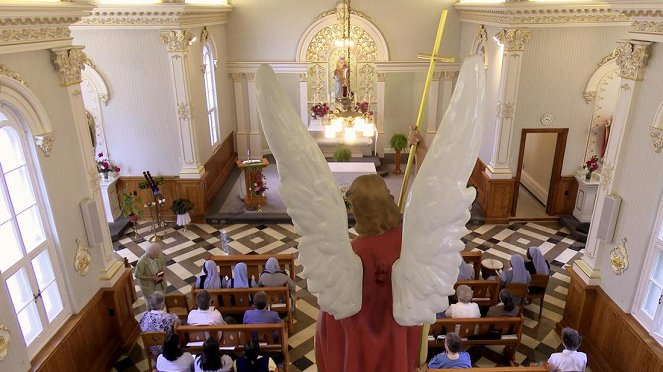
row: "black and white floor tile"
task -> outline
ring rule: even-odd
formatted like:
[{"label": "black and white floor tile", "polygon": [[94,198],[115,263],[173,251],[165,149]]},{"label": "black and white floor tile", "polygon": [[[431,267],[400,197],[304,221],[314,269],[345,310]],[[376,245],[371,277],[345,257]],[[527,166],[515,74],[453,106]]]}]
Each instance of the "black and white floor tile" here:
[{"label": "black and white floor tile", "polygon": [[[561,320],[568,289],[569,277],[566,272],[566,267],[583,253],[584,245],[572,239],[567,230],[556,223],[545,222],[530,222],[505,225],[468,225],[470,232],[464,239],[467,250],[481,250],[486,257],[499,259],[506,264],[512,254],[524,255],[528,246],[539,246],[551,264],[552,274],[544,301],[542,320],[538,321],[539,304],[530,304],[525,309],[525,329],[521,344],[517,350],[516,361],[522,364],[547,360],[550,354],[561,348],[561,342],[554,330],[555,324]],[[219,237],[221,229],[225,230],[229,238],[230,254],[247,254],[296,253],[299,238],[291,224],[237,224],[221,226],[202,224],[191,224],[187,230],[169,225],[160,233],[163,237],[164,251],[168,258],[166,276],[169,282],[168,293],[188,293],[195,276],[199,273],[206,254],[222,254]],[[303,268],[297,267],[297,303],[293,332],[289,339],[291,365],[289,371],[316,371],[314,351],[314,338],[318,309],[315,297],[306,290],[306,281],[299,276]],[[123,236],[113,244],[118,256],[126,257],[133,266],[143,253],[151,234],[150,223],[139,225],[137,240],[132,232]],[[114,366],[113,371],[147,371],[147,363],[141,342],[139,340],[128,355],[123,355]],[[475,366],[486,367],[504,364],[499,348],[487,347],[480,348],[474,347],[470,351]],[[136,285],[139,300],[133,305],[137,318],[146,309],[139,289]]]}]

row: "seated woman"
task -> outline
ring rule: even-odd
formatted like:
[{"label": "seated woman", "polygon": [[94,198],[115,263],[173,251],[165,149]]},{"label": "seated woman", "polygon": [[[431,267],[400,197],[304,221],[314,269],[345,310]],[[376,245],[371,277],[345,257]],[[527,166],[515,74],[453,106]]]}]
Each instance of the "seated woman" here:
[{"label": "seated woman", "polygon": [[528,248],[527,253],[527,257],[528,261],[525,262],[525,266],[529,273],[532,274],[550,275],[550,265],[548,261],[544,257],[542,253],[538,247],[533,246]]},{"label": "seated woman", "polygon": [[[142,315],[139,322],[139,326],[142,333],[149,332],[164,332],[168,333],[172,332],[175,324],[179,322],[178,316],[174,314],[165,312],[165,297],[163,293],[159,291],[151,293],[147,298],[148,306],[148,311]],[[151,353],[156,356],[162,352],[162,346],[158,345],[150,348]]]},{"label": "seated woman", "polygon": [[490,307],[485,317],[514,317],[519,315],[520,311],[519,307],[515,306],[511,291],[505,288],[501,290],[499,294],[500,304]]},{"label": "seated woman", "polygon": [[268,298],[267,294],[263,291],[259,291],[254,295],[253,302],[255,306],[255,309],[245,311],[243,319],[243,324],[276,324],[282,322],[277,312],[271,311],[266,309],[268,302]]},{"label": "seated woman", "polygon": [[523,257],[517,254],[511,256],[510,262],[511,266],[509,270],[500,272],[499,275],[500,283],[500,287],[502,288],[509,284],[514,283],[529,284],[531,281],[531,276],[525,267],[524,261]]},{"label": "seated woman", "polygon": [[227,355],[221,355],[219,348],[220,346],[217,340],[213,337],[209,337],[203,344],[202,349],[202,353],[194,359],[194,372],[231,372],[233,367],[233,362],[231,357]]},{"label": "seated woman", "polygon": [[473,280],[475,279],[474,270],[473,266],[461,260],[461,263],[459,268],[459,272],[457,280],[459,281],[464,280]]},{"label": "seated woman", "polygon": [[222,284],[223,288],[254,288],[258,286],[253,277],[249,283],[247,264],[240,262],[233,267],[232,277],[228,281],[227,277],[223,279]]},{"label": "seated woman", "polygon": [[170,333],[166,339],[163,346],[163,352],[158,356],[156,366],[157,371],[162,372],[189,372],[193,370],[194,357],[188,352],[183,352],[179,346],[179,336],[175,333]]},{"label": "seated woman", "polygon": [[260,346],[257,340],[254,339],[245,343],[244,348],[244,355],[236,359],[234,367],[236,372],[271,372],[276,370],[277,366],[271,358],[264,356],[260,356]]},{"label": "seated woman", "polygon": [[195,284],[195,288],[200,289],[215,289],[222,288],[221,284],[221,280],[216,263],[210,260],[206,260],[203,266],[201,275],[197,277]]},{"label": "seated woman", "polygon": [[456,295],[458,302],[449,306],[444,315],[449,318],[477,318],[481,317],[480,310],[478,304],[471,302],[473,295],[472,289],[466,285],[459,285],[456,290]]},{"label": "seated woman", "polygon": [[437,355],[431,359],[431,360],[428,364],[428,368],[436,368],[440,369],[455,368],[472,368],[472,365],[470,355],[466,352],[461,352],[461,337],[455,333],[447,333],[445,337],[445,352]]},{"label": "seated woman", "polygon": [[548,367],[550,372],[568,372],[572,371],[577,372],[584,372],[587,366],[587,356],[585,353],[577,351],[581,343],[582,339],[579,333],[574,329],[567,327],[562,329],[561,335],[562,343],[564,347],[563,351],[559,353],[553,353],[548,360]]},{"label": "seated woman", "polygon": [[265,271],[259,275],[258,285],[261,287],[278,287],[287,286],[293,295],[295,290],[295,285],[289,275],[285,273],[285,271],[280,270],[280,266],[277,259],[274,257],[270,257],[266,262],[265,267]]}]

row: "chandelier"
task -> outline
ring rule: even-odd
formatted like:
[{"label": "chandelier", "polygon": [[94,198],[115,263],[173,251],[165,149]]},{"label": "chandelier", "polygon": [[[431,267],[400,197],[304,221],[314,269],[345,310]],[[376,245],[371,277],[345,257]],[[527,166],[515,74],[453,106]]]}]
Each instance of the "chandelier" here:
[{"label": "chandelier", "polygon": [[334,44],[337,49],[344,49],[336,64],[334,72],[334,87],[333,100],[330,94],[330,102],[329,107],[336,106],[325,120],[324,124],[324,137],[328,139],[334,139],[338,136],[342,137],[343,142],[352,143],[356,141],[358,135],[371,138],[375,136],[375,126],[373,122],[373,114],[369,109],[370,102],[358,102],[354,101],[355,94],[351,91],[350,78],[350,66],[351,50],[354,46],[354,42],[351,38],[351,13],[350,0],[345,0],[337,5],[337,18],[342,26],[344,38],[335,40]]}]

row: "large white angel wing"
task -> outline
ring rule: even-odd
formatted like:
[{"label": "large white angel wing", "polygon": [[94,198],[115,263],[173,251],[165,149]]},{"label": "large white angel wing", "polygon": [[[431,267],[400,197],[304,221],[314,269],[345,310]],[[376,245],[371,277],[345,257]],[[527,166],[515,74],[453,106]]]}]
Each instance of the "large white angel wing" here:
[{"label": "large white angel wing", "polygon": [[460,251],[465,247],[460,239],[468,232],[465,226],[470,217],[468,208],[475,196],[475,189],[468,189],[466,185],[477,158],[482,138],[483,124],[484,72],[483,60],[478,54],[464,59],[450,105],[442,120],[437,133],[415,178],[405,205],[403,240],[400,257],[393,266],[392,278],[394,319],[401,325],[433,324],[436,312],[444,311],[448,306],[448,296],[454,293],[453,286],[456,281],[461,260]]},{"label": "large white angel wing", "polygon": [[266,140],[277,163],[280,182],[280,194],[297,232],[303,237],[298,247],[299,253],[298,258],[304,267],[303,276],[307,278],[308,290],[318,294],[318,302],[321,309],[340,319],[356,314],[362,307],[362,285],[363,272],[361,259],[352,251],[349,238],[346,208],[340,192],[327,163],[318,146],[305,128],[277,80],[273,70],[267,65],[262,65],[258,70],[256,78],[257,105]]}]

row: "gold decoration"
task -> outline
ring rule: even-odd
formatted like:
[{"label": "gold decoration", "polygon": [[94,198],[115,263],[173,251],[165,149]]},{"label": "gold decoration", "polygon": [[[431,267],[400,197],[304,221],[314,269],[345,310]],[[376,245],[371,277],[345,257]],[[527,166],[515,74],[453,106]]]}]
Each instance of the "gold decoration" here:
[{"label": "gold decoration", "polygon": [[609,254],[611,265],[613,272],[617,275],[622,275],[624,271],[628,268],[629,264],[627,252],[626,247],[627,238],[623,238],[621,244],[614,247]]},{"label": "gold decoration", "polygon": [[189,118],[190,116],[190,105],[185,102],[181,102],[177,104],[177,109],[178,117],[183,120]]},{"label": "gold decoration", "polygon": [[502,119],[509,119],[513,118],[514,106],[512,103],[504,103],[498,102],[497,111],[497,117],[501,118]]},{"label": "gold decoration", "polygon": [[5,325],[0,324],[0,361],[3,361],[6,357],[8,353],[8,349],[11,336],[9,329],[4,326]]},{"label": "gold decoration", "polygon": [[650,130],[650,136],[652,139],[654,148],[656,153],[659,153],[663,147],[663,129],[655,127],[651,127]]},{"label": "gold decoration", "polygon": [[481,23],[508,25],[551,24],[561,24],[576,23],[580,24],[593,23],[603,23],[628,22],[631,18],[620,10],[612,9],[607,4],[602,8],[592,4],[588,6],[577,5],[572,7],[562,8],[526,8],[520,7],[516,8],[504,7],[500,10],[493,7],[480,8],[473,4],[465,5],[461,4],[454,7],[460,12],[461,21],[474,21]]},{"label": "gold decoration", "polygon": [[61,86],[69,86],[78,84],[82,81],[81,72],[87,59],[86,55],[82,52],[83,46],[74,46],[70,47],[51,49],[52,53],[52,62],[55,66],[59,77]]},{"label": "gold decoration", "polygon": [[609,161],[605,160],[604,161],[600,175],[600,186],[603,191],[607,192],[610,185],[611,184],[613,175],[614,167]]},{"label": "gold decoration", "polygon": [[[307,48],[306,57],[307,62],[315,62],[326,63],[332,51],[336,48],[334,44],[335,40],[343,38],[343,25],[336,23],[322,29],[313,37]],[[355,45],[352,52],[357,61],[367,62],[377,60],[377,47],[374,41],[368,33],[362,28],[352,24],[350,35]]]},{"label": "gold decoration", "polygon": [[46,133],[34,136],[35,143],[42,151],[47,158],[49,156],[55,139],[54,132]]},{"label": "gold decoration", "polygon": [[191,34],[186,30],[172,30],[168,31],[162,31],[160,35],[161,42],[165,45],[168,52],[175,53],[182,53],[186,54],[189,46],[191,42],[192,38]]},{"label": "gold decoration", "polygon": [[616,59],[620,54],[620,50],[619,48],[615,48],[612,52],[603,58],[599,64],[599,66],[601,66],[607,63],[612,60]]},{"label": "gold decoration", "polygon": [[650,54],[650,42],[641,42],[621,41],[619,49],[619,54],[616,59],[617,64],[620,69],[619,76],[623,78],[637,81],[643,79],[645,70]]},{"label": "gold decoration", "polygon": [[14,71],[10,70],[7,66],[4,65],[0,65],[0,74],[1,76],[5,76],[12,79],[25,86],[27,86],[26,82],[22,79],[20,75]]},{"label": "gold decoration", "polygon": [[90,252],[89,247],[81,244],[80,239],[76,238],[76,243],[77,247],[76,250],[74,263],[74,267],[80,276],[84,276],[88,273],[91,262],[91,256]]},{"label": "gold decoration", "polygon": [[499,31],[495,36],[499,43],[504,46],[504,51],[525,51],[525,45],[531,38],[531,31],[526,30],[514,29],[504,29]]}]

